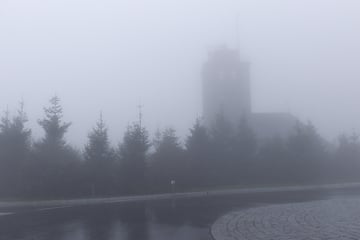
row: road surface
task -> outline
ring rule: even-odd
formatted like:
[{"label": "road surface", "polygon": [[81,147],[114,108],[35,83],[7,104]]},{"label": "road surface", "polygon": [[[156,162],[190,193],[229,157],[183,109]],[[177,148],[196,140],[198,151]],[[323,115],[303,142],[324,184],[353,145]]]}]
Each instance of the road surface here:
[{"label": "road surface", "polygon": [[209,230],[213,223],[226,213],[245,209],[282,203],[292,203],[331,199],[341,199],[360,195],[360,185],[350,186],[325,186],[266,189],[262,188],[254,189],[231,190],[191,193],[172,195],[167,194],[163,195],[114,198],[104,199],[89,199],[62,201],[49,201],[26,203],[0,203],[0,240],[43,240],[47,239],[58,240],[97,240],[101,239],[108,240],[122,239],[127,240],[166,240],[170,239],[179,240],[211,240]]}]

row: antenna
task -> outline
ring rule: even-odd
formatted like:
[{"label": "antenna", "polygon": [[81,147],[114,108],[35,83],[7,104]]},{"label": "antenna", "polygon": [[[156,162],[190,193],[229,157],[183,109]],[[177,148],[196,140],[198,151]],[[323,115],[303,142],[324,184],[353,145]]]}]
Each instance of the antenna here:
[{"label": "antenna", "polygon": [[143,118],[142,110],[143,106],[140,104],[138,105],[139,113],[139,125],[141,129],[142,127],[142,116]]},{"label": "antenna", "polygon": [[10,118],[9,115],[10,115],[8,106],[7,104],[6,109],[4,113],[5,115],[6,116],[2,117],[2,121],[5,121],[2,123],[7,124],[4,126],[9,127]]},{"label": "antenna", "polygon": [[99,115],[100,119],[99,120],[101,125],[103,126],[104,125],[103,118],[103,113],[101,109],[100,112],[100,117]]},{"label": "antenna", "polygon": [[24,108],[25,104],[23,98],[22,98],[19,104],[20,104],[20,109],[18,111],[19,117],[20,117],[22,121],[27,121],[27,117],[24,109],[26,108]]},{"label": "antenna", "polygon": [[239,14],[236,14],[235,19],[235,49],[236,47],[239,52],[240,50],[240,25],[239,21],[240,19]]}]

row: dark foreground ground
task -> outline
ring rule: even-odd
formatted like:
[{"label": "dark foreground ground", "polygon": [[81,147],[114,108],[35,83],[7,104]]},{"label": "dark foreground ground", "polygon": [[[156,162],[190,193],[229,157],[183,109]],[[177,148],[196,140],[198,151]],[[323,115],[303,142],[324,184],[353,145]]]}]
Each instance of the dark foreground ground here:
[{"label": "dark foreground ground", "polygon": [[[0,240],[49,240],[167,240],[207,240],[211,239],[209,228],[214,221],[229,211],[247,208],[255,206],[279,203],[301,202],[324,199],[339,198],[344,198],[355,195],[360,195],[360,187],[340,190],[313,190],[290,192],[256,193],[239,194],[220,196],[212,196],[188,199],[145,201],[141,201],[129,203],[117,203],[97,204],[85,206],[37,207],[26,207],[0,208]],[[9,212],[14,213],[9,215],[1,215]]]}]

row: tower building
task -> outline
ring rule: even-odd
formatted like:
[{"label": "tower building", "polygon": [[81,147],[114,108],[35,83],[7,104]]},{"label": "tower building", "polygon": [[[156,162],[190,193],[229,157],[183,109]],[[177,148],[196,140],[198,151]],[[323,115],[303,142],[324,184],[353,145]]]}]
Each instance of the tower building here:
[{"label": "tower building", "polygon": [[203,116],[207,125],[211,125],[216,118],[217,114],[222,113],[225,117],[233,122],[239,120],[244,115],[248,116],[251,112],[251,96],[249,63],[242,61],[237,51],[224,47],[212,51],[203,67]]},{"label": "tower building", "polygon": [[251,92],[250,65],[248,62],[241,60],[240,56],[237,50],[222,47],[215,50],[210,53],[208,58],[203,67],[202,86],[203,84],[203,116],[206,127],[211,127],[220,113],[235,127],[239,125],[242,119],[246,119],[248,123],[259,138],[267,138],[277,136],[283,137],[289,135],[293,129],[297,121],[295,117],[288,113],[281,112],[253,113],[251,106]]}]

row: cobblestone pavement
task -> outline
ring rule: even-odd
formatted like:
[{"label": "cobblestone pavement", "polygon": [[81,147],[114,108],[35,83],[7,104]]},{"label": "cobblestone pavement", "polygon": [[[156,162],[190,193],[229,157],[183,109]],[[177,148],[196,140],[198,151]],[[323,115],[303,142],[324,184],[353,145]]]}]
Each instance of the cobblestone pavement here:
[{"label": "cobblestone pavement", "polygon": [[351,199],[340,199],[316,201],[312,202],[274,205],[253,208],[227,214],[216,221],[212,226],[211,233],[216,240],[314,240],[360,240],[360,198],[353,198]]}]

